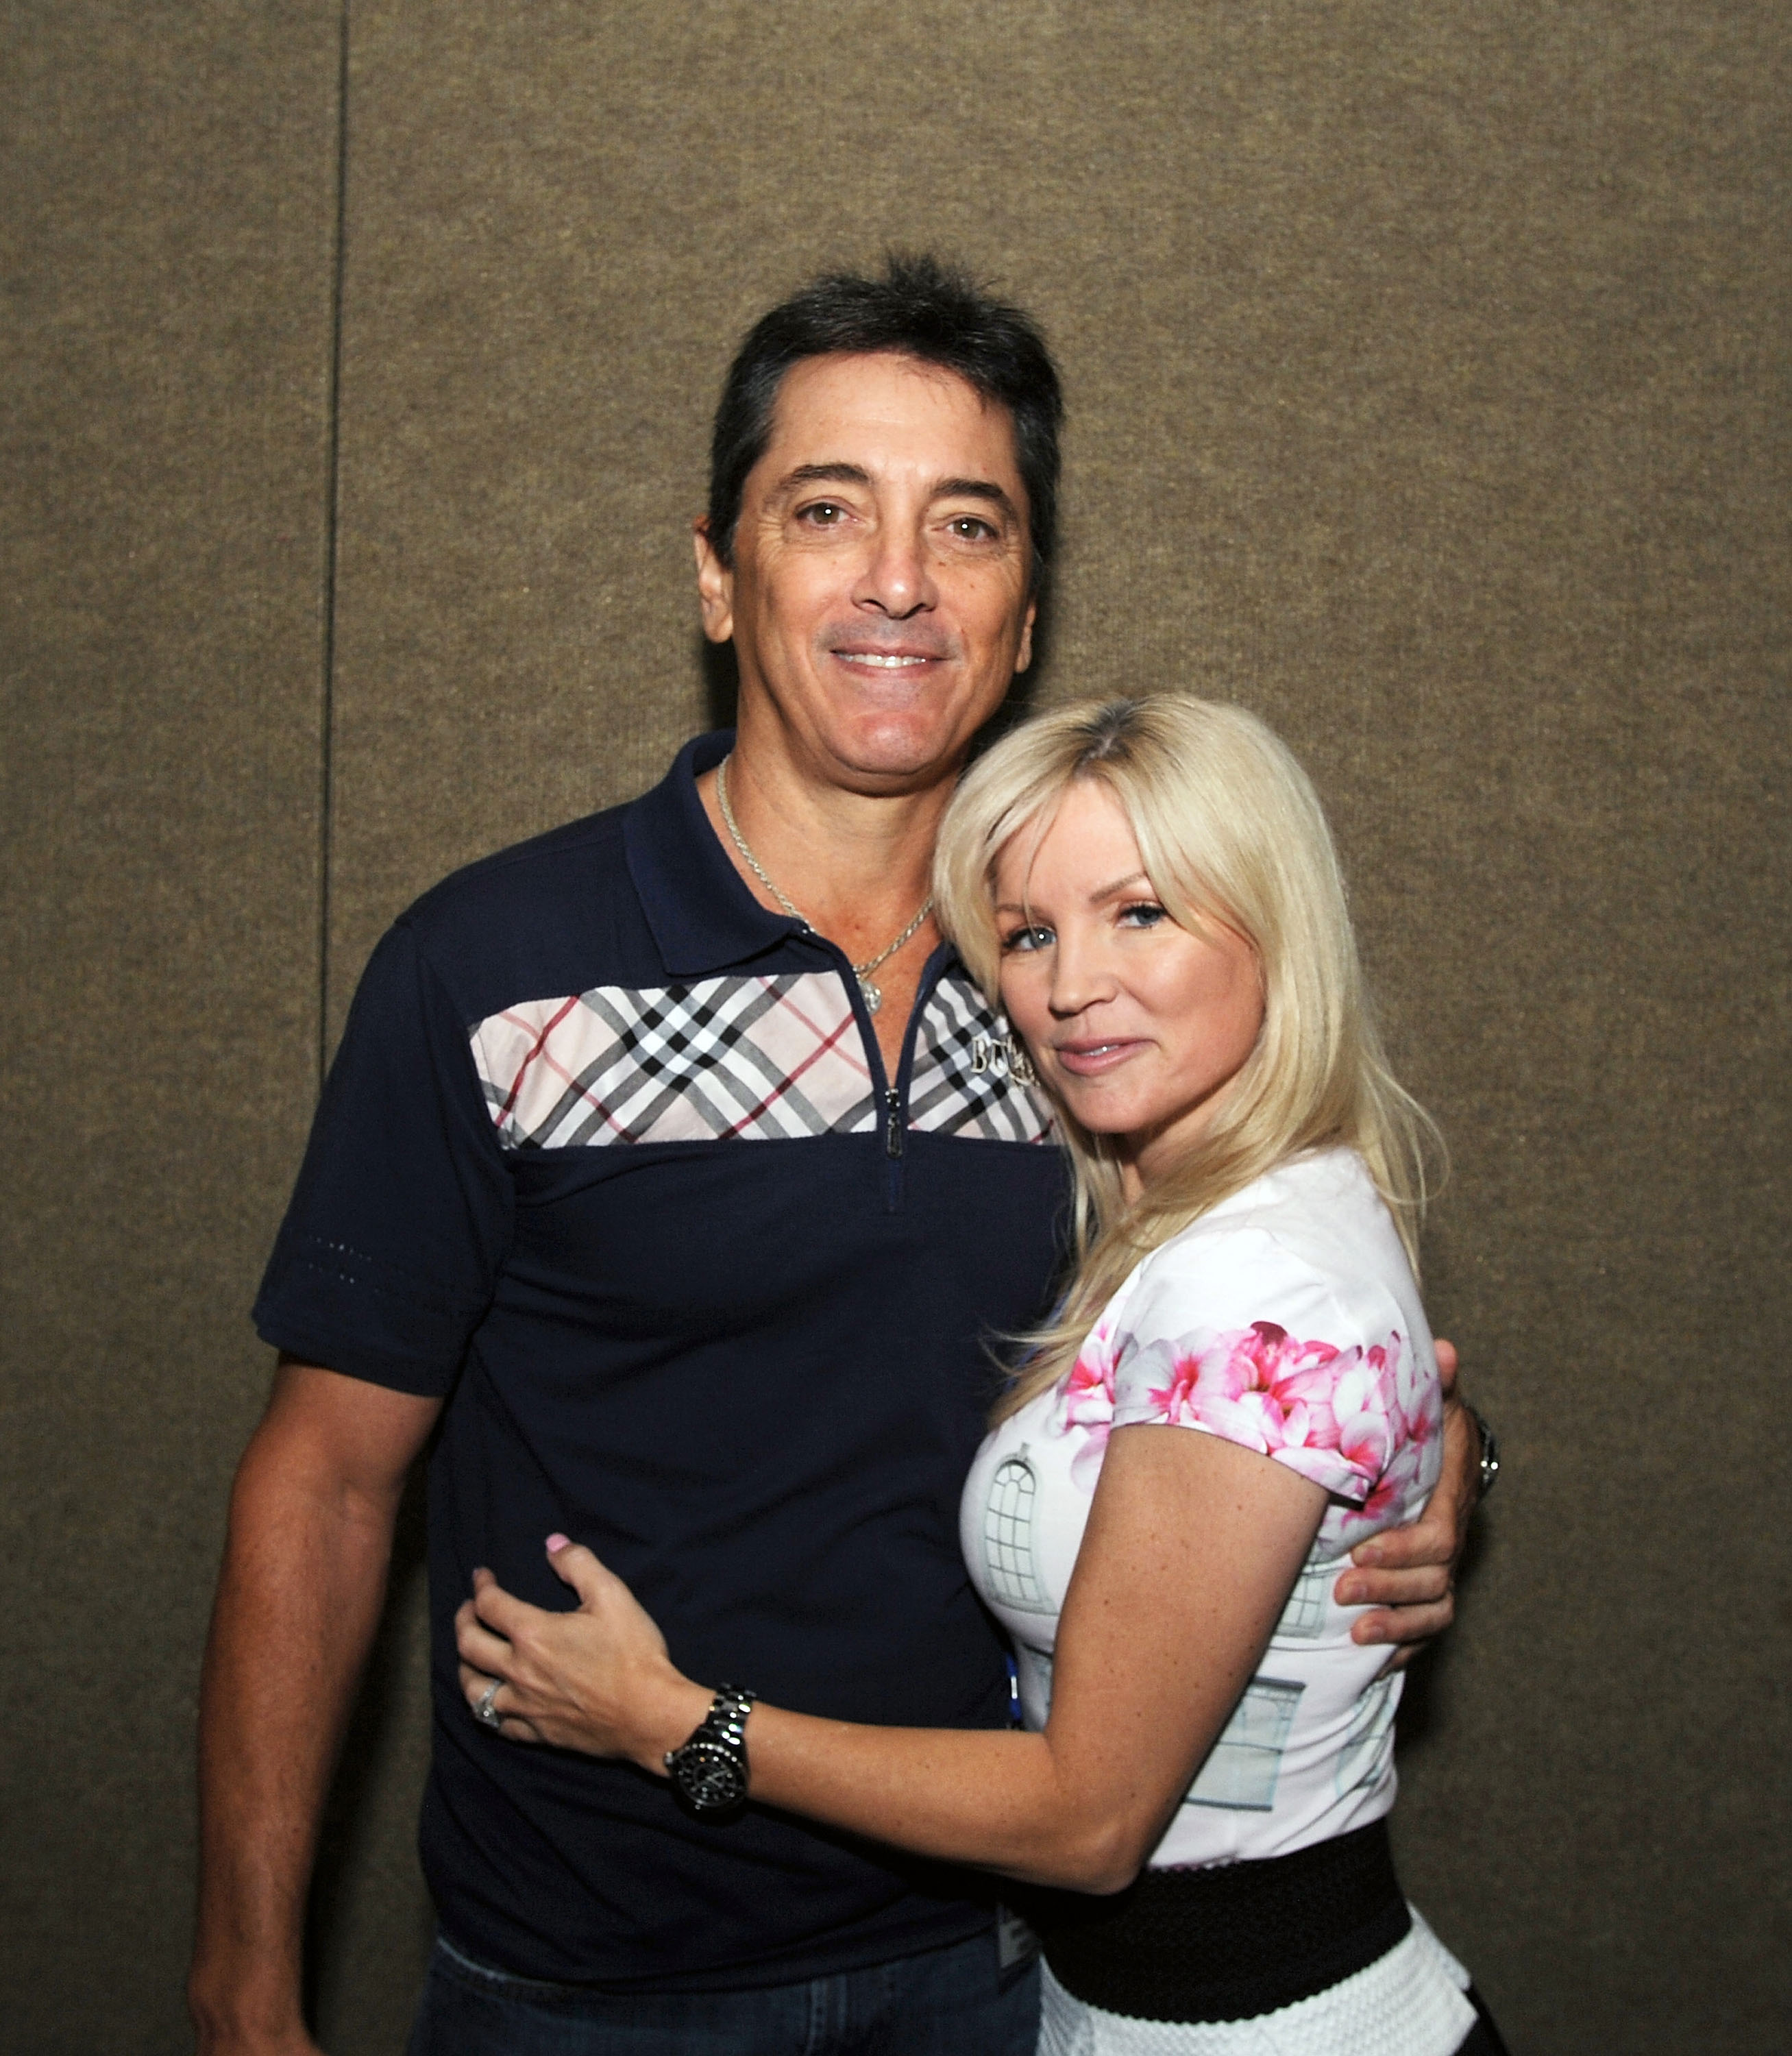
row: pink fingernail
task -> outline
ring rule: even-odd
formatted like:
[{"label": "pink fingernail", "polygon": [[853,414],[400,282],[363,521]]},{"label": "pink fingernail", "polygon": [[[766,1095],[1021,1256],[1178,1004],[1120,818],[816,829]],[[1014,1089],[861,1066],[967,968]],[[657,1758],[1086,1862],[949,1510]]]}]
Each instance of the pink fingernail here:
[{"label": "pink fingernail", "polygon": [[556,1532],[547,1537],[546,1548],[550,1554],[556,1553],[570,1545],[570,1538],[564,1534]]}]

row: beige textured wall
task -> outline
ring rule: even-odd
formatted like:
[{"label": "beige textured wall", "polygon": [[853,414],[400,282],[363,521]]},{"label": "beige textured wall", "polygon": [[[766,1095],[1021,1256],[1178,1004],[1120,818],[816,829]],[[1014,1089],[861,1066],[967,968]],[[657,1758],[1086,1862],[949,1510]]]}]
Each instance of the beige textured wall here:
[{"label": "beige textured wall", "polygon": [[[498,10],[361,0],[350,9],[339,405],[331,413],[338,9],[22,7],[6,99],[20,500],[7,520],[9,955],[26,1027],[4,1105],[15,1177],[4,1197],[10,1545],[22,1711],[47,1743],[7,1806],[6,1882],[34,1947],[8,2006],[44,2050],[174,2050],[187,1887],[187,1720],[224,1488],[266,1375],[241,1316],[299,1145],[322,1018],[333,1029],[374,937],[406,899],[455,862],[645,785],[706,710],[685,540],[716,381],[745,321],[821,263],[924,242],[956,251],[1044,316],[1070,380],[1069,533],[1042,692],[1186,683],[1262,708],[1313,765],[1347,844],[1364,934],[1410,1077],[1449,1129],[1458,1172],[1432,1235],[1431,1299],[1509,1449],[1456,1638],[1413,1694],[1398,1833],[1410,1888],[1489,1991],[1517,2056],[1764,2055],[1783,2042],[1786,1462],[1776,1385],[1786,1293],[1787,26],[1766,4],[1169,6],[694,1]],[[318,2003],[338,2056],[395,2048],[426,1921],[409,1845],[421,1744],[413,1550],[334,1816],[319,1910]],[[339,433],[340,511],[327,702],[324,605],[331,426]]]},{"label": "beige textured wall", "polygon": [[170,2051],[187,2045],[180,1971],[191,1917],[191,1733],[197,1667],[230,1466],[260,1406],[266,1365],[242,1311],[310,1115],[318,1046],[322,599],[335,172],[336,16],[330,8],[78,4],[6,8],[0,132],[0,274],[5,283],[0,445],[0,672],[6,692],[0,957],[14,1039],[1,1069],[0,1406],[10,1718],[0,1749],[0,2048],[56,2052]]}]

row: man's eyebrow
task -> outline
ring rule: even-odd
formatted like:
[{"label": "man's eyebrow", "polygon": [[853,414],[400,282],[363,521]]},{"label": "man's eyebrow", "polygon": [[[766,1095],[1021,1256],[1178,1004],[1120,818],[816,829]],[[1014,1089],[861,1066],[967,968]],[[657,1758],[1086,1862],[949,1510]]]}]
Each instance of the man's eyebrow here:
[{"label": "man's eyebrow", "polygon": [[[844,461],[799,465],[779,480],[776,492],[789,494],[810,484],[830,483],[868,487],[872,482],[864,468]],[[995,481],[954,476],[936,481],[930,491],[930,499],[969,498],[995,506],[1017,524],[1020,515],[1011,496]]]},{"label": "man's eyebrow", "polygon": [[935,499],[956,498],[971,498],[996,505],[1018,523],[1019,512],[1011,496],[1000,485],[993,481],[967,478],[954,477],[940,480],[933,486],[932,496]]},{"label": "man's eyebrow", "polygon": [[869,476],[861,467],[844,461],[802,465],[794,468],[779,481],[777,490],[787,492],[814,483],[831,483],[868,486],[871,483]]}]

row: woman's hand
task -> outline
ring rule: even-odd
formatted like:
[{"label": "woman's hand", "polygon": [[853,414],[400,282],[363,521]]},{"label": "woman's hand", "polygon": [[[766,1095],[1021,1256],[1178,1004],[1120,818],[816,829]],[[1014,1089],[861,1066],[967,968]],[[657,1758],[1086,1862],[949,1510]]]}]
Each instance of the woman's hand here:
[{"label": "woman's hand", "polygon": [[579,1595],[580,1606],[571,1613],[540,1610],[505,1592],[488,1569],[474,1572],[474,1595],[457,1610],[456,1622],[461,1682],[471,1710],[489,1707],[508,1740],[548,1743],[602,1757],[623,1757],[663,1776],[664,1754],[682,1743],[708,1711],[712,1693],[683,1677],[671,1663],[663,1635],[626,1586],[588,1551],[556,1534],[547,1541],[549,1566]]}]

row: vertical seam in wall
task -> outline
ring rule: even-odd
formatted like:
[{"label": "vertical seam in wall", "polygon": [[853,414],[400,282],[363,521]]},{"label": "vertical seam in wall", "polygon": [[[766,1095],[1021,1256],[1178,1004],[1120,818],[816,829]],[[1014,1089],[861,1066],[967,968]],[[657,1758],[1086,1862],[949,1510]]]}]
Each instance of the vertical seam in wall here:
[{"label": "vertical seam in wall", "polygon": [[330,1033],[336,605],[339,520],[340,426],[349,124],[350,7],[344,0],[338,25],[335,218],[332,257],[330,352],[326,393],[326,449],[321,651],[318,983],[317,1084],[320,1094],[327,1067]]}]

